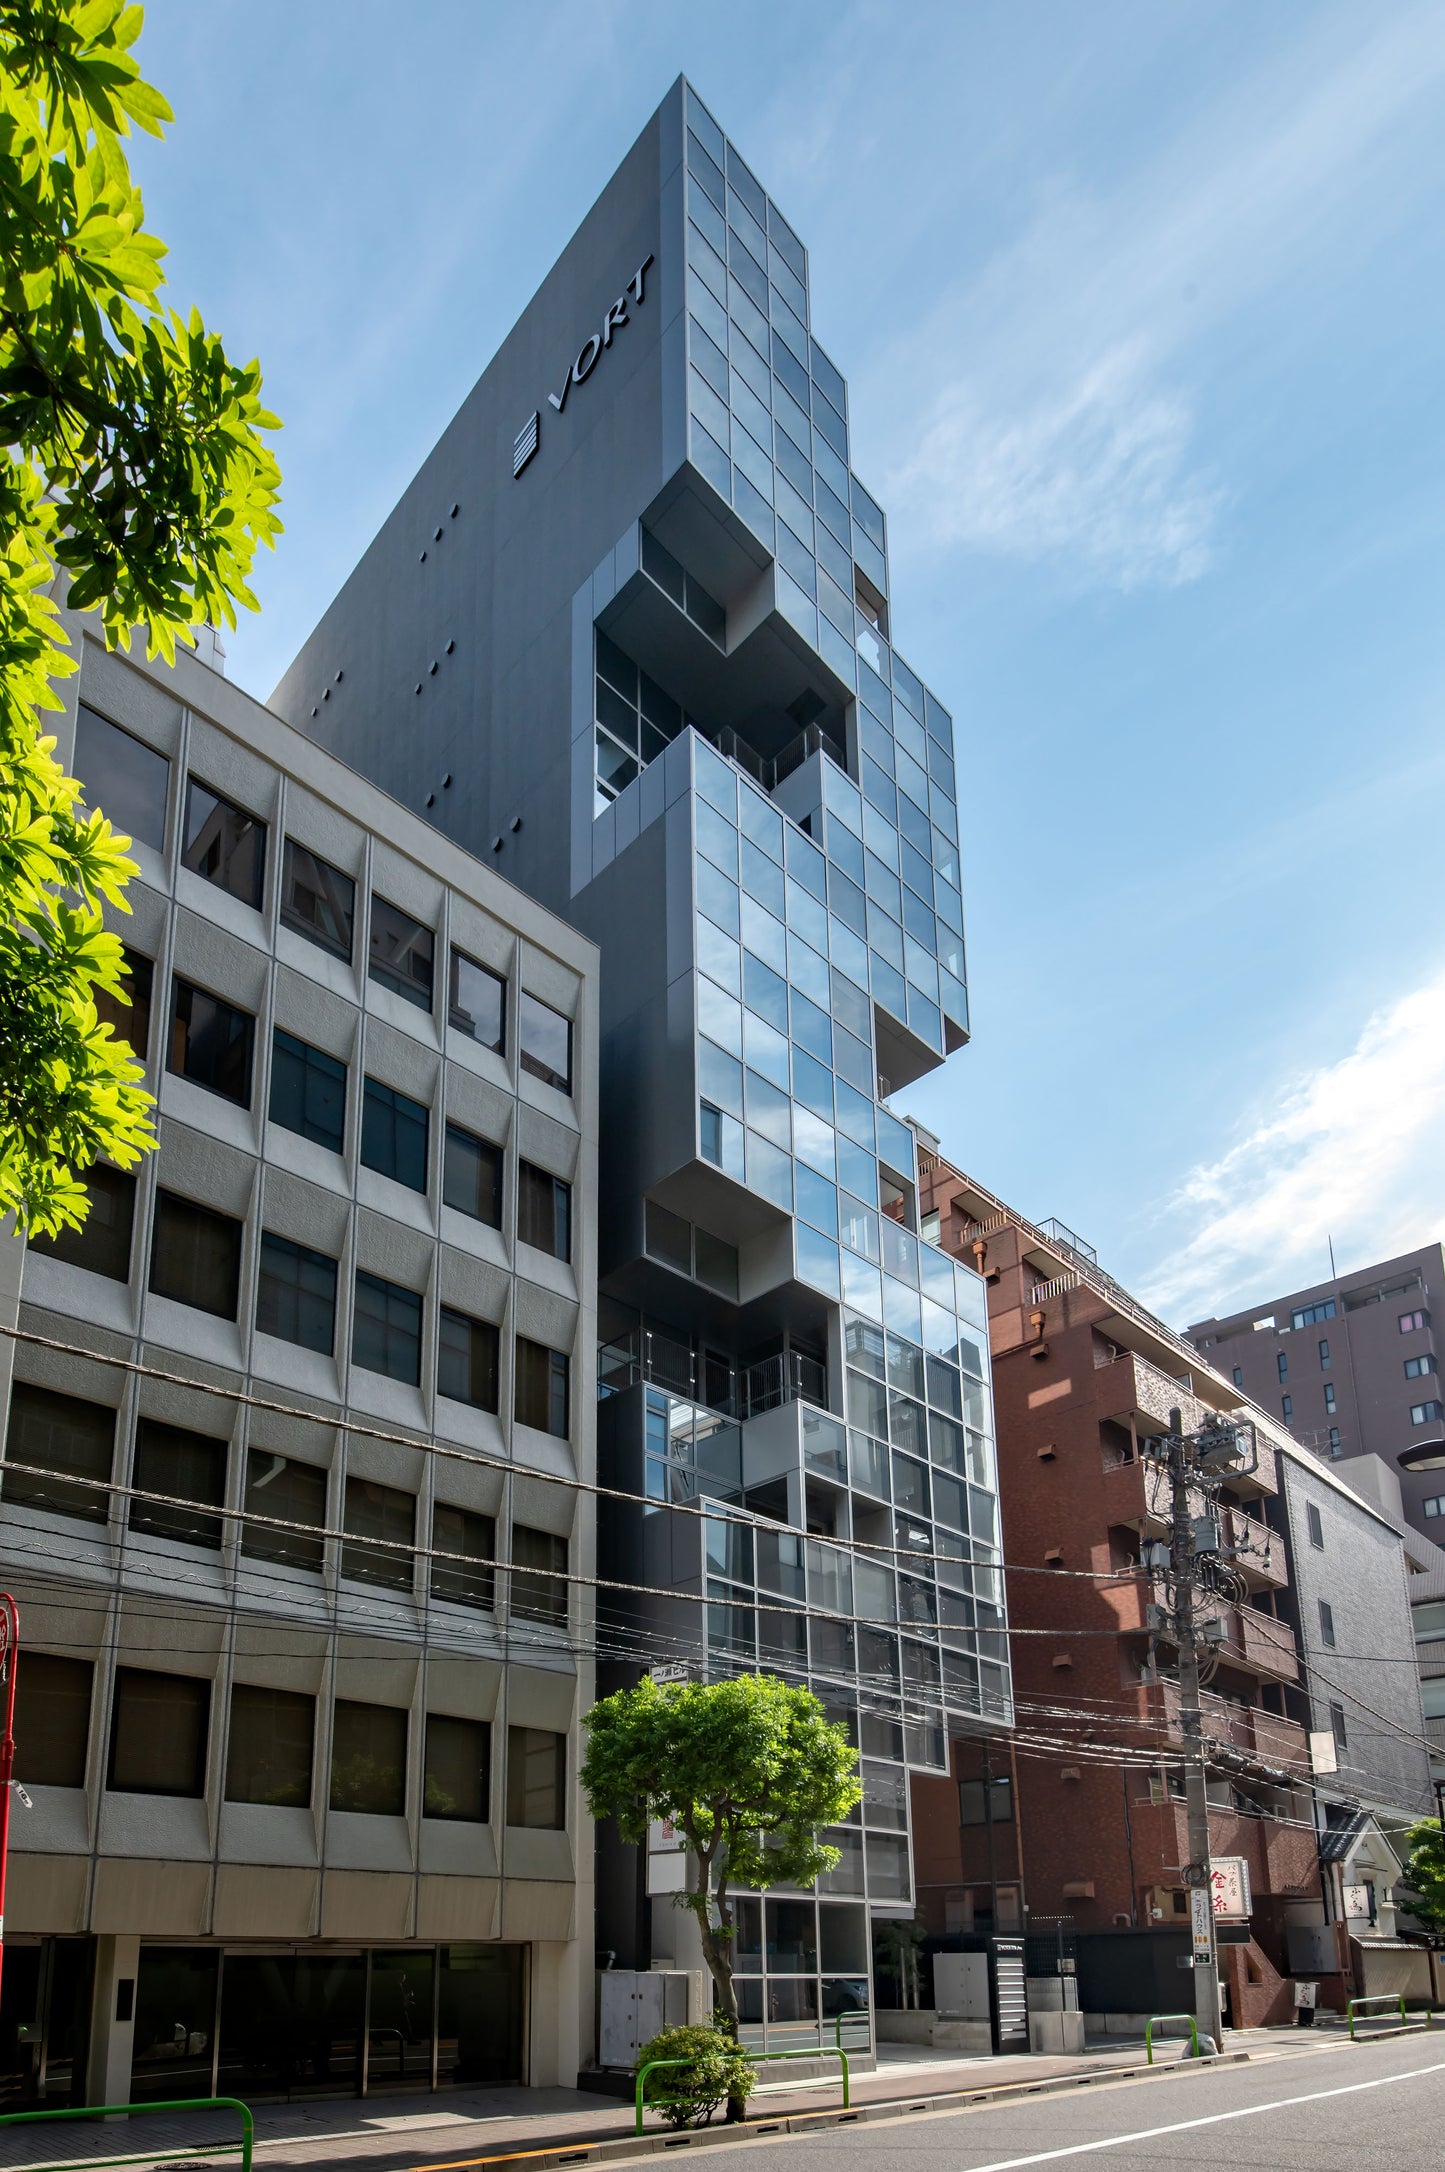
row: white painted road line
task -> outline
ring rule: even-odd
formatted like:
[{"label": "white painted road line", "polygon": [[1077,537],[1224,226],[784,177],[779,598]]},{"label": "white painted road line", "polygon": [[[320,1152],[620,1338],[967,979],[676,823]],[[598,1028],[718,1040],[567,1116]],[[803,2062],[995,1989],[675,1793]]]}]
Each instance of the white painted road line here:
[{"label": "white painted road line", "polygon": [[1111,2136],[1103,2139],[995,2161],[986,2165],[968,2168],[968,2172],[1012,2172],[1016,2169],[1116,2148],[1154,2138],[1327,2099],[1394,2085],[1445,2071],[1445,2062],[1438,2062],[1425,2068],[1341,2087],[1302,2094],[1258,2105]]}]

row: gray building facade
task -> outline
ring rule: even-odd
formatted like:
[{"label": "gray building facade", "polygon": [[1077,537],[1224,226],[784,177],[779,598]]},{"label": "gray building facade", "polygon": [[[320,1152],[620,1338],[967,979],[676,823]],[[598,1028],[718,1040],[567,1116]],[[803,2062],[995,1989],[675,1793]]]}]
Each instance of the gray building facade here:
[{"label": "gray building facade", "polygon": [[206,2095],[345,2094],[493,2081],[569,2084],[591,2042],[593,1833],[578,1808],[579,1719],[593,1697],[597,954],[586,939],[191,656],[170,668],[104,652],[79,623],[59,753],[132,843],[131,1007],[106,1012],[145,1060],[160,1144],[135,1172],[93,1171],[91,1219],[78,1235],[4,1249],[8,1427],[0,1483],[0,1577],[21,1607],[17,1766],[0,2031],[0,2102],[61,2105]]},{"label": "gray building facade", "polygon": [[[1211,1363],[1285,1424],[1300,1443],[1328,1460],[1374,1454],[1396,1469],[1400,1452],[1445,1431],[1436,1316],[1445,1292],[1445,1252],[1439,1243],[1191,1325],[1186,1333]],[[1445,1480],[1438,1474],[1399,1472],[1407,1520],[1424,1536],[1438,1542],[1445,1534]]]},{"label": "gray building facade", "polygon": [[[868,1997],[870,1919],[913,1913],[907,1770],[946,1770],[948,1733],[1004,1725],[1011,1718],[983,1284],[920,1235],[915,1137],[886,1102],[967,1039],[956,776],[950,716],[894,648],[886,518],[850,467],[847,385],[812,331],[805,247],[689,86],[670,91],[276,690],[274,706],[598,940],[602,955],[599,1450],[604,1477],[625,1497],[603,1513],[602,1682],[663,1660],[713,1671],[762,1665],[815,1684],[861,1745],[866,1798],[818,1895],[773,1902],[746,1922],[745,2019],[756,2031],[813,2034]],[[605,1877],[599,1944],[636,1966],[675,1952],[668,1868],[619,1857]]]}]

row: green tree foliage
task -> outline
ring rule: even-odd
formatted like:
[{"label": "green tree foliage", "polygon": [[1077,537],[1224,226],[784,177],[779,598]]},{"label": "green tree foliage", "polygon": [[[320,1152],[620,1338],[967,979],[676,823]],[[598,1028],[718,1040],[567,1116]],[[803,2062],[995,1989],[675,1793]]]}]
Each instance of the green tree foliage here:
[{"label": "green tree foliage", "polygon": [[843,1819],[860,1798],[856,1752],[811,1692],[769,1676],[743,1675],[706,1685],[643,1683],[600,1701],[586,1718],[590,1742],[581,1775],[594,1818],[614,1817],[624,1839],[645,1845],[650,1822],[668,1819],[680,1834],[691,1858],[690,1889],[677,1900],[695,1915],[724,2027],[735,2037],[738,2013],[732,1962],[733,1918],[729,1889],[763,1890],[780,1883],[808,1886],[839,1861],[838,1851],[820,1842],[820,1830]]},{"label": "green tree foliage", "polygon": [[148,232],[121,145],[133,125],[158,136],[171,111],[131,57],[144,11],[121,0],[0,0],[0,1039],[0,1208],[30,1234],[80,1225],[88,1205],[79,1174],[103,1152],[125,1168],[154,1144],[140,1066],[94,1010],[96,989],[127,1002],[121,940],[103,927],[103,908],[128,911],[124,890],[136,867],[102,812],[82,807],[82,786],[65,774],[38,719],[64,706],[54,683],[77,669],[55,598],[100,614],[107,645],[121,646],[143,625],[150,653],[168,658],[206,622],[235,625],[235,604],[256,608],[246,580],[258,545],[274,541],[280,469],[260,433],[278,426],[261,405],[259,365],[234,366],[194,313],[187,322],[158,305],[164,244]]},{"label": "green tree foliage", "polygon": [[643,2079],[643,2103],[660,2111],[669,2124],[677,2128],[706,2125],[722,2102],[744,2103],[757,2084],[756,2070],[731,2035],[711,2026],[683,2025],[663,2029],[639,2050],[635,2072],[640,2072],[652,2060],[686,2060],[688,2065],[664,2067]]},{"label": "green tree foliage", "polygon": [[1423,1819],[1412,1825],[1406,1837],[1410,1852],[1402,1871],[1402,1884],[1416,1897],[1410,1910],[1429,1930],[1445,1930],[1445,1831],[1438,1819]]}]

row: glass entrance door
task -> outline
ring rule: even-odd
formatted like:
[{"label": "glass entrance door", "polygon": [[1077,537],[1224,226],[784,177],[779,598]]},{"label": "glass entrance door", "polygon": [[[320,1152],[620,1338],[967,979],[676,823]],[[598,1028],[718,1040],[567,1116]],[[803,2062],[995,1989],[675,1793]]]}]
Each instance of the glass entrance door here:
[{"label": "glass entrance door", "polygon": [[218,2093],[263,2097],[359,2094],[362,2084],[361,2059],[366,1987],[366,1957],[360,1953],[280,1954],[226,1953],[223,1960]]}]

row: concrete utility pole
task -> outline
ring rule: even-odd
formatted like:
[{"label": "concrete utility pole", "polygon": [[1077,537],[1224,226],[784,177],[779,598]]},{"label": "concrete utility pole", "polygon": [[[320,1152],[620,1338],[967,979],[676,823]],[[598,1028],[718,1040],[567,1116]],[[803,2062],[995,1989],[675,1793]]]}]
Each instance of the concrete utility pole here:
[{"label": "concrete utility pole", "polygon": [[1199,2033],[1219,2043],[1221,2018],[1217,1943],[1215,1935],[1198,1647],[1194,1607],[1197,1558],[1190,1488],[1198,1495],[1199,1478],[1192,1439],[1183,1433],[1181,1411],[1170,1411],[1169,1465],[1172,1498],[1171,1565],[1174,1601],[1173,1624],[1177,1640],[1181,1727],[1185,1742],[1186,1812],[1190,1861],[1185,1871],[1191,1902],[1192,2003]]}]

